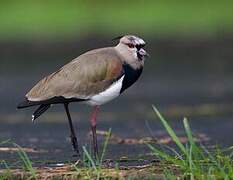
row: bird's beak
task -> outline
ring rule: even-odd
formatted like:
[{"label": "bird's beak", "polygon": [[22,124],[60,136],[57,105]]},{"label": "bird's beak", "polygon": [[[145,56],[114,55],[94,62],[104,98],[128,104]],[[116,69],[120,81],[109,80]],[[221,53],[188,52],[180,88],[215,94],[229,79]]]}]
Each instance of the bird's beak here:
[{"label": "bird's beak", "polygon": [[143,56],[148,57],[149,57],[149,54],[142,48],[137,52],[141,55],[139,56],[145,57]]}]

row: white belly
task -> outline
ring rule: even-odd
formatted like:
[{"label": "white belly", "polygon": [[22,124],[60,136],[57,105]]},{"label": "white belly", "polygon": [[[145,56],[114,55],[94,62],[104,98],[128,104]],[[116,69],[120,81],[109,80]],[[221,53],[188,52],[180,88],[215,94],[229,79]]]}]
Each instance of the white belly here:
[{"label": "white belly", "polygon": [[98,94],[91,97],[90,100],[86,101],[85,103],[86,103],[93,106],[97,105],[101,105],[106,103],[112,100],[120,95],[120,92],[122,85],[124,77],[123,75],[119,80],[112,84],[109,88],[102,92]]}]

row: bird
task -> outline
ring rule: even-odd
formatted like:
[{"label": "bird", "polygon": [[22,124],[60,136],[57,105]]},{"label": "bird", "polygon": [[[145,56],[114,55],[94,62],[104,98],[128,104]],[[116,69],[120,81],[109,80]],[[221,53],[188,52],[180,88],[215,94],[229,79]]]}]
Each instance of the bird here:
[{"label": "bird", "polygon": [[37,106],[37,108],[32,115],[32,123],[54,104],[63,104],[68,119],[70,131],[70,137],[73,148],[78,157],[80,156],[79,147],[74,127],[72,121],[69,109],[69,104],[73,102],[85,103],[93,107],[93,111],[90,119],[92,135],[94,157],[98,157],[98,150],[96,130],[97,120],[97,116],[100,106],[114,99],[124,92],[128,88],[138,80],[142,73],[145,60],[149,55],[144,48],[146,44],[144,40],[137,36],[133,35],[124,35],[113,39],[119,41],[116,46],[101,48],[88,51],[74,59],[56,71],[40,80],[25,96],[25,99],[16,107],[19,109]]}]

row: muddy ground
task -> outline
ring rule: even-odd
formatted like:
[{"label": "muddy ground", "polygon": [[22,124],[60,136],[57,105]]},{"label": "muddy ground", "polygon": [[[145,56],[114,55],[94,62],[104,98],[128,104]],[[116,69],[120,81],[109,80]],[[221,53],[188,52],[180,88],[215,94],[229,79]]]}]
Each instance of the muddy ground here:
[{"label": "muddy ground", "polygon": [[[173,145],[161,123],[152,111],[151,104],[155,105],[167,118],[181,139],[185,142],[182,120],[184,116],[188,117],[193,131],[200,142],[210,147],[217,144],[222,147],[227,147],[233,144],[232,130],[233,126],[233,79],[232,60],[233,56],[231,35],[212,38],[190,38],[186,39],[177,37],[165,38],[156,37],[148,40],[148,50],[150,57],[146,62],[144,73],[137,83],[119,98],[103,106],[98,121],[98,138],[100,147],[104,140],[103,132],[111,128],[114,138],[110,139],[105,158],[112,160],[120,160],[125,158],[129,161],[122,161],[122,166],[146,165],[157,159],[151,156],[151,152],[143,142]],[[62,106],[54,106],[45,114],[38,119],[35,124],[31,124],[31,114],[34,109],[16,110],[16,106],[33,84],[45,75],[55,70],[82,52],[95,47],[102,47],[112,44],[108,37],[93,37],[63,42],[48,42],[44,41],[24,42],[0,42],[0,57],[0,92],[1,96],[0,107],[0,141],[9,139],[23,147],[28,154],[35,167],[53,167],[60,163],[72,163],[76,162],[69,139],[68,123]],[[74,103],[71,107],[71,111],[81,146],[91,147],[89,133],[90,128],[89,119],[90,107]],[[4,160],[13,167],[20,167],[19,157],[11,144],[0,145],[0,160]],[[107,40],[102,42],[103,38]]]}]

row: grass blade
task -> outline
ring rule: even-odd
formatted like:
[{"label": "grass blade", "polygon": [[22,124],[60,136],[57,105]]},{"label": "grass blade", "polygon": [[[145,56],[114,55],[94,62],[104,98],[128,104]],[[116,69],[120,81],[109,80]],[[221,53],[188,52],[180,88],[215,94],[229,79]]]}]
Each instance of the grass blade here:
[{"label": "grass blade", "polygon": [[188,139],[191,145],[192,144],[194,146],[196,146],[194,141],[192,133],[188,122],[187,118],[184,118],[183,121],[184,126],[186,134],[187,134]]},{"label": "grass blade", "polygon": [[89,162],[91,162],[91,164],[95,171],[97,172],[97,168],[95,164],[93,158],[92,160],[91,156],[86,149],[86,147],[85,146],[81,147],[83,148],[84,153],[87,158],[88,158]]},{"label": "grass blade", "polygon": [[0,180],[3,179],[1,180],[9,179],[13,179],[10,167],[8,165],[5,160],[1,160],[3,161],[1,162],[5,167],[5,169],[3,173],[1,174],[0,175]]},{"label": "grass blade", "polygon": [[179,159],[177,159],[167,153],[157,149],[152,146],[153,145],[148,144],[147,145],[155,155],[156,156],[163,158],[165,160],[173,163],[183,167],[185,166],[183,162],[184,161],[182,161]]},{"label": "grass blade", "polygon": [[187,118],[184,118],[183,121],[185,131],[188,138],[188,142],[190,143],[190,147],[192,147],[192,153],[194,157],[196,160],[199,159],[204,159],[205,156],[204,155],[203,151],[199,148],[198,147],[195,142],[193,137],[193,133],[192,132],[189,124]]},{"label": "grass blade", "polygon": [[172,128],[170,126],[164,118],[160,113],[155,106],[152,105],[152,107],[154,111],[157,115],[166,129],[169,135],[170,135],[173,140],[184,154],[187,156],[188,156],[188,152],[187,154],[185,147],[184,146],[176,135]]},{"label": "grass blade", "polygon": [[11,140],[10,139],[6,139],[8,140],[0,141],[0,145],[6,144],[10,142]]},{"label": "grass blade", "polygon": [[103,148],[100,160],[100,165],[102,165],[103,160],[107,147],[111,134],[111,128],[110,128],[107,135],[106,139],[105,139]]},{"label": "grass blade", "polygon": [[208,158],[212,161],[210,162],[214,163],[217,168],[218,168],[222,175],[223,178],[224,176],[224,179],[228,179],[228,176],[224,169],[221,165],[209,151],[203,146],[203,148],[208,155]]},{"label": "grass blade", "polygon": [[32,165],[32,163],[29,158],[25,152],[22,148],[22,147],[15,143],[12,144],[18,148],[17,154],[18,153],[19,156],[23,163],[25,170],[29,171],[34,179],[36,179],[36,172]]}]

